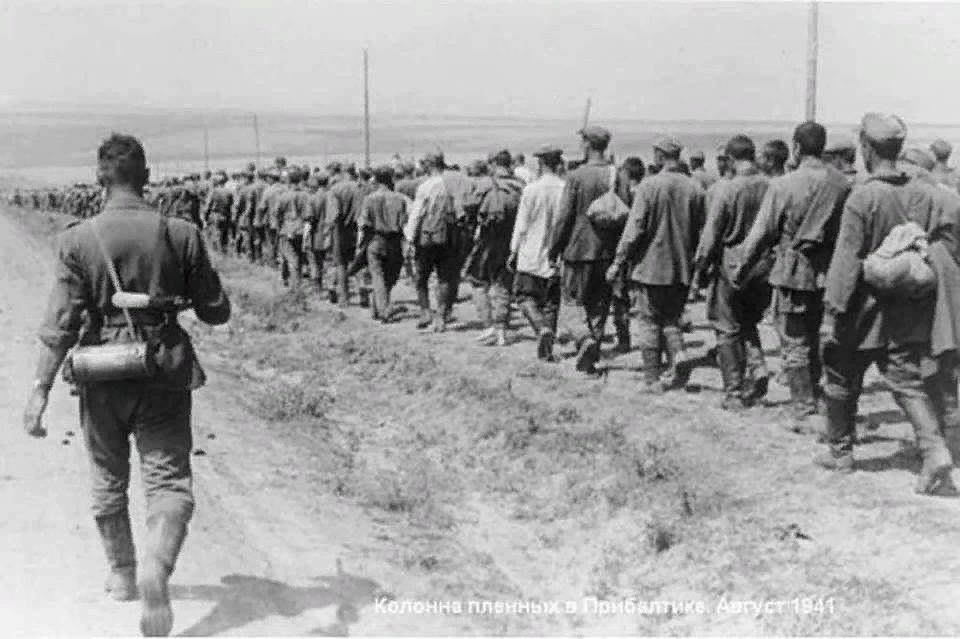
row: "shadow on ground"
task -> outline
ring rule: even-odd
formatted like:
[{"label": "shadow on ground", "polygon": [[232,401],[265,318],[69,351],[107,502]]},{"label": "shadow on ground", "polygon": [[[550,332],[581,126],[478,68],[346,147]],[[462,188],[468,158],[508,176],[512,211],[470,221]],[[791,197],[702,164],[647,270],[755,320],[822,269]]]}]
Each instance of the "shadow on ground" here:
[{"label": "shadow on ground", "polygon": [[336,623],[310,630],[307,634],[321,636],[348,636],[350,625],[358,620],[358,609],[373,602],[380,590],[376,582],[369,579],[343,574],[333,577],[314,578],[318,586],[292,586],[276,581],[258,577],[234,574],[223,577],[218,585],[171,586],[171,597],[176,600],[199,600],[215,602],[213,609],[193,625],[181,632],[179,636],[208,636],[226,633],[270,616],[295,617],[309,610],[336,606]]}]

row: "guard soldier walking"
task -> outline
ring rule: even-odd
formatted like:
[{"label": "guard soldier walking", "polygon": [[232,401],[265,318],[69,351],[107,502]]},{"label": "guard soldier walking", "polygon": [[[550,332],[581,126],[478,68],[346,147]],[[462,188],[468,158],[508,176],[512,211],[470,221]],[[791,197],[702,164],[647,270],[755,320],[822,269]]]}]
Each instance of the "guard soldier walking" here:
[{"label": "guard soldier walking", "polygon": [[[622,235],[616,248],[614,261],[607,271],[607,282],[613,282],[632,255],[636,255],[636,262],[630,275],[632,285],[637,291],[638,337],[641,349],[644,390],[654,391],[685,386],[687,374],[681,320],[693,274],[693,260],[705,216],[703,191],[695,181],[681,172],[680,163],[681,143],[672,137],[661,137],[654,145],[655,162],[662,170],[641,182]],[[666,375],[661,376],[661,361],[665,349],[668,360]]]},{"label": "guard soldier walking", "polygon": [[829,449],[815,458],[817,465],[846,473],[854,470],[855,409],[865,370],[875,362],[894,398],[912,424],[923,464],[915,489],[917,493],[930,494],[954,466],[943,436],[935,403],[929,392],[924,379],[936,374],[936,364],[930,361],[931,330],[936,304],[936,287],[923,291],[883,291],[865,283],[863,260],[884,243],[893,228],[912,222],[926,232],[936,207],[931,194],[899,170],[895,164],[906,136],[906,127],[897,116],[869,113],[862,118],[860,138],[862,157],[870,177],[862,184],[855,186],[845,204],[835,251],[827,275],[825,294],[826,315],[823,326]]},{"label": "guard soldier walking", "polygon": [[[91,463],[94,515],[111,570],[106,587],[114,599],[125,600],[142,597],[141,632],[148,636],[166,636],[173,625],[167,584],[181,548],[194,507],[191,466],[191,391],[203,384],[203,376],[186,332],[176,323],[176,308],[121,310],[114,306],[111,295],[119,288],[128,293],[149,293],[151,299],[187,298],[199,319],[210,324],[224,324],[230,316],[230,304],[209,261],[199,229],[184,221],[165,218],[140,197],[149,175],[142,145],[132,136],[113,134],[98,150],[98,178],[108,191],[103,213],[66,231],[61,238],[55,283],[40,334],[43,346],[32,391],[24,415],[24,427],[30,436],[45,437],[42,419],[56,374],[71,348],[76,345],[121,344],[132,340],[131,332],[158,347],[155,372],[134,380],[123,376],[115,381],[84,382],[74,376],[80,392],[80,419]],[[139,450],[146,495],[147,531],[139,578],[128,510],[129,462],[131,434]]]},{"label": "guard soldier walking", "polygon": [[826,141],[826,129],[816,122],[805,122],[796,127],[793,137],[794,155],[798,165],[797,169],[771,181],[757,218],[743,246],[742,263],[735,276],[735,286],[741,286],[757,263],[766,258],[771,248],[776,247],[769,282],[775,289],[774,313],[782,352],[783,367],[790,391],[792,414],[789,429],[798,432],[814,432],[808,418],[816,412],[821,372],[818,333],[823,315],[822,298],[826,272],[832,255],[841,213],[850,188],[847,178],[820,160]]}]

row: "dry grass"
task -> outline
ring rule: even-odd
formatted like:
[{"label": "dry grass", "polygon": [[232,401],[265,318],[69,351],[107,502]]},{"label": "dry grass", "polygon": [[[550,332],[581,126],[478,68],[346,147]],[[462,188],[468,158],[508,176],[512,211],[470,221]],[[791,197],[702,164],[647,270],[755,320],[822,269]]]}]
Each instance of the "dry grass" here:
[{"label": "dry grass", "polygon": [[[371,324],[360,310],[344,312],[279,288],[274,274],[226,259],[220,263],[237,307],[233,333],[199,332],[200,352],[219,351],[227,361],[245,363],[263,375],[237,375],[237,395],[266,420],[284,454],[309,480],[309,489],[364,508],[379,526],[378,543],[363,550],[383,557],[423,585],[408,598],[510,598],[575,599],[591,595],[616,601],[624,597],[703,600],[713,607],[720,599],[834,598],[833,614],[665,615],[609,619],[580,615],[562,619],[464,618],[465,627],[493,633],[839,634],[960,632],[960,622],[939,593],[960,569],[953,557],[953,540],[960,531],[952,504],[910,496],[910,472],[889,466],[904,427],[890,423],[877,432],[892,442],[859,452],[884,472],[863,472],[844,479],[817,472],[809,466],[810,441],[784,434],[773,424],[775,409],[758,409],[733,417],[714,408],[716,380],[702,376],[703,394],[638,397],[628,375],[613,373],[608,379],[583,381],[566,364],[551,366],[533,362],[529,342],[504,350],[478,350],[465,335],[420,336],[405,324],[384,328]],[[28,223],[47,232],[57,225],[32,214]],[[870,395],[861,410],[890,408]]]}]

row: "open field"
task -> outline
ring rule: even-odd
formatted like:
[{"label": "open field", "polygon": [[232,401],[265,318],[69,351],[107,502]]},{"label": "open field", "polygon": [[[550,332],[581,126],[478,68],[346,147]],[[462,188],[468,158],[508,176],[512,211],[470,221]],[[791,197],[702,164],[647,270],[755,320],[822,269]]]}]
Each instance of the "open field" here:
[{"label": "open field", "polygon": [[[0,186],[31,181],[59,184],[93,180],[92,164],[98,143],[113,130],[133,134],[144,142],[155,179],[204,169],[204,126],[209,134],[210,169],[236,170],[256,158],[252,113],[236,112],[188,112],[146,111],[131,113],[44,110],[0,112]],[[545,143],[561,145],[571,158],[579,155],[575,133],[580,124],[576,116],[568,120],[513,117],[475,117],[379,116],[374,110],[371,133],[373,162],[382,162],[396,154],[415,159],[439,146],[452,162],[467,163],[502,148],[528,153]],[[280,154],[295,162],[321,165],[331,160],[361,160],[362,122],[359,117],[280,113],[260,113],[259,120],[262,163],[267,163]],[[613,133],[612,150],[619,159],[635,154],[650,162],[652,140],[662,133],[676,134],[689,150],[703,149],[712,164],[712,151],[738,132],[752,136],[758,145],[773,138],[789,139],[796,122],[665,122],[634,120],[605,120],[602,113],[595,113],[594,120],[609,127]],[[911,124],[909,144],[925,144],[942,135],[960,147],[960,127]],[[837,123],[828,127],[831,136],[853,139],[854,124]]]},{"label": "open field", "polygon": [[[218,263],[237,309],[227,328],[211,329],[186,318],[212,382],[196,395],[197,482],[201,488],[197,520],[174,581],[179,630],[187,634],[417,633],[738,634],[960,634],[960,556],[960,499],[914,497],[911,482],[919,465],[907,425],[875,378],[870,379],[859,411],[876,429],[862,431],[857,473],[842,478],[817,470],[808,462],[816,447],[810,438],[786,433],[778,425],[786,390],[774,384],[768,405],[734,415],[719,410],[719,372],[705,363],[694,372],[690,392],[651,397],[635,393],[636,352],[605,361],[610,373],[597,379],[582,379],[568,362],[553,365],[536,363],[531,332],[518,323],[517,341],[510,349],[474,346],[470,303],[457,306],[460,328],[441,335],[418,333],[409,321],[387,327],[372,323],[358,306],[342,311],[312,297],[282,291],[275,273],[225,257]],[[111,604],[97,599],[101,567],[92,524],[85,517],[81,444],[60,445],[75,424],[65,392],[54,400],[50,441],[30,442],[14,426],[29,380],[29,344],[49,281],[52,236],[65,220],[37,212],[5,210],[2,216],[2,285],[4,408],[8,415],[0,490],[15,510],[0,527],[8,568],[0,587],[0,627],[10,626],[19,634],[71,626],[116,635],[135,613],[111,617]],[[470,614],[467,601],[576,602],[571,611],[542,614]],[[39,541],[88,555],[83,561],[33,564]],[[400,614],[405,602],[462,602],[462,614]],[[693,309],[697,329],[686,338],[695,355],[713,345],[700,304]],[[684,610],[624,608],[626,601],[690,602]],[[397,298],[412,308],[412,291],[402,283]],[[334,574],[338,562],[346,575],[310,582],[311,577]],[[39,493],[64,506],[61,511],[39,501]],[[761,602],[760,610],[735,606],[742,601]],[[775,342],[765,327],[764,339],[773,356]],[[64,622],[51,608],[54,595]],[[609,603],[595,609],[591,597]],[[38,574],[26,588],[25,575]]]}]

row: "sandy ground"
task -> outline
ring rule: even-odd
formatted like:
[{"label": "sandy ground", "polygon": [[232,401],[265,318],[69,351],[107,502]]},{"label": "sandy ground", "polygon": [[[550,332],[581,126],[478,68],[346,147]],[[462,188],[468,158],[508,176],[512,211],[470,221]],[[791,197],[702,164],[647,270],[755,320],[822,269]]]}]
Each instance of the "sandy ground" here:
[{"label": "sandy ground", "polygon": [[[526,633],[905,634],[960,633],[960,499],[922,498],[910,493],[918,463],[909,448],[909,428],[871,378],[860,411],[880,428],[862,432],[857,474],[838,478],[809,465],[816,445],[808,438],[784,434],[776,425],[786,390],[774,384],[769,406],[733,416],[717,409],[719,376],[713,367],[698,368],[693,380],[699,391],[646,400],[632,393],[636,352],[607,361],[611,374],[585,383],[567,362],[552,367],[533,363],[529,331],[510,349],[479,349],[466,331],[419,335],[408,322],[388,327],[374,326],[356,306],[343,313],[313,301],[281,331],[260,327],[239,299],[237,319],[224,329],[193,327],[211,383],[195,395],[197,512],[173,584],[176,635],[214,635]],[[0,629],[4,635],[127,635],[135,632],[139,605],[111,603],[101,592],[104,562],[88,506],[84,449],[76,435],[76,404],[61,384],[54,389],[47,421],[51,436],[40,442],[23,436],[18,420],[31,378],[34,335],[51,277],[50,242],[19,212],[0,213],[0,373],[4,378],[0,400],[7,427],[0,432],[0,500],[7,513],[0,521]],[[384,596],[404,600],[501,600],[578,601],[588,597],[703,601],[706,613],[652,616],[596,614],[580,606],[576,614],[475,616],[392,614],[377,610],[373,600]],[[264,420],[264,388],[288,389],[317,372],[332,406],[315,420]],[[814,614],[717,608],[722,601],[787,601],[805,597],[832,601],[833,609]],[[225,280],[236,290],[277,293],[275,275],[225,261]],[[346,488],[329,488],[342,475],[326,454],[340,450],[333,432],[349,434],[350,470],[342,474]],[[693,354],[702,354],[714,340],[702,327],[687,338]],[[142,532],[142,499],[134,489],[135,536]],[[469,321],[473,310],[466,304],[456,314]],[[409,289],[400,287],[400,301],[412,301]]]},{"label": "sandy ground", "polygon": [[[382,579],[394,572],[388,567],[365,564],[353,550],[371,527],[361,512],[335,503],[294,503],[285,491],[269,491],[270,473],[289,472],[270,463],[262,440],[272,436],[265,426],[224,395],[223,378],[212,371],[212,384],[195,396],[195,446],[207,454],[193,456],[198,507],[172,584],[175,612],[174,635],[226,635],[383,634],[403,630],[404,620],[370,614],[374,598],[387,594]],[[21,432],[20,417],[32,378],[36,329],[52,277],[50,245],[27,234],[8,215],[0,215],[0,377],[0,411],[6,417],[0,433],[0,498],[4,513],[0,521],[0,634],[6,636],[117,636],[137,634],[139,604],[112,602],[101,592],[106,566],[89,507],[86,457],[78,426],[76,401],[61,382],[54,387],[46,420],[50,435],[44,440],[33,440]],[[143,535],[143,504],[135,453],[131,512],[136,540]],[[415,630],[429,631],[420,621]],[[451,631],[441,624],[435,632]]]}]

